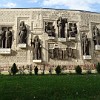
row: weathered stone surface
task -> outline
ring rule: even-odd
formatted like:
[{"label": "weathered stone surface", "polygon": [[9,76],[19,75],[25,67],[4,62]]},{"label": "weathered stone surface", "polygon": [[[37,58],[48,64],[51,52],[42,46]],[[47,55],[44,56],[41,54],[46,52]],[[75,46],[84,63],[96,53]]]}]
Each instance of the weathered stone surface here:
[{"label": "weathered stone surface", "polygon": [[[3,48],[0,48],[3,54],[0,54],[0,66],[10,66],[14,63],[15,63],[19,66],[35,65],[39,65],[38,66],[45,64],[52,65],[76,65],[74,66],[79,65],[90,64],[100,62],[100,48],[98,44],[98,46],[94,45],[93,37],[92,32],[92,26],[95,25],[97,26],[100,31],[100,14],[96,13],[81,11],[65,10],[45,9],[0,9],[0,29],[2,29],[2,27],[11,27],[11,31],[13,34],[12,40],[11,53],[9,53],[9,55],[3,53]],[[31,44],[32,40],[34,40],[35,36],[38,36],[41,41],[42,46],[41,49],[41,61],[32,61],[34,60],[33,58],[34,54],[33,53],[34,49]],[[27,42],[26,40],[27,46],[22,44],[19,45],[18,42],[18,34],[19,30],[18,29],[21,21],[24,21],[27,28]],[[86,57],[85,61],[84,62],[82,51],[83,51],[82,46],[82,33],[85,33],[89,39],[90,41],[89,54],[90,54],[92,58],[88,61]],[[67,19],[67,24],[66,22],[64,33],[65,31],[65,38],[59,39],[58,36],[58,32],[57,21],[59,17],[62,17],[63,19]],[[77,27],[77,35],[74,37],[67,37],[68,35],[68,27],[69,23],[75,23]],[[51,32],[55,32],[55,36],[52,35],[53,37],[48,36],[48,29],[45,33],[45,22],[51,22],[52,24]],[[73,50],[75,57],[68,57],[67,54],[66,48],[70,48]],[[52,54],[49,54],[49,50],[51,53]],[[54,56],[52,53],[52,52],[54,52]],[[0,43],[1,47],[3,47],[2,46]],[[53,45],[48,45],[51,44]],[[21,49],[24,48],[26,49]]]}]

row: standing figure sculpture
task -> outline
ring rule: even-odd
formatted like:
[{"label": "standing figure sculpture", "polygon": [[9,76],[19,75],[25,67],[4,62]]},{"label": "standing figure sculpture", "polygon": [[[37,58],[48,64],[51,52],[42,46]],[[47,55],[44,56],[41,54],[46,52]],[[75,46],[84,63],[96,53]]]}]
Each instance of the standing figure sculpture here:
[{"label": "standing figure sculpture", "polygon": [[2,30],[0,30],[0,48],[2,48]]},{"label": "standing figure sculpture", "polygon": [[6,46],[6,33],[5,28],[2,28],[0,34],[0,48],[5,48]]},{"label": "standing figure sculpture", "polygon": [[83,34],[82,39],[82,45],[83,51],[83,55],[89,55],[89,50],[90,42],[88,38],[87,39],[87,35]]},{"label": "standing figure sculpture", "polygon": [[11,33],[10,29],[9,27],[6,33],[7,35],[7,39],[6,37],[7,41],[7,48],[11,48],[12,44],[12,31]]},{"label": "standing figure sculpture", "polygon": [[100,33],[99,29],[95,26],[93,26],[93,37],[94,45],[100,45]]},{"label": "standing figure sculpture", "polygon": [[34,47],[34,59],[38,60],[41,59],[41,47],[42,49],[41,45],[41,41],[37,35],[34,39],[34,43],[33,41],[32,43]]},{"label": "standing figure sculpture", "polygon": [[67,23],[67,19],[62,19],[62,17],[59,17],[57,21],[58,33],[58,37],[62,38],[60,37],[65,38],[65,24]]},{"label": "standing figure sculpture", "polygon": [[26,45],[27,39],[27,29],[25,24],[24,21],[21,21],[19,29],[20,30],[19,35],[19,43],[25,43]]}]

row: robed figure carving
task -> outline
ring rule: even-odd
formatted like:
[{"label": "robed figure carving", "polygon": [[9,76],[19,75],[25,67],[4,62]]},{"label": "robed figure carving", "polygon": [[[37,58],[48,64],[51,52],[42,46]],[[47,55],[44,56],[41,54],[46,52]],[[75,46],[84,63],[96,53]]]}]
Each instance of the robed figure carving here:
[{"label": "robed figure carving", "polygon": [[100,45],[100,30],[95,26],[97,25],[93,26],[93,37],[94,45]]},{"label": "robed figure carving", "polygon": [[41,59],[41,50],[42,48],[41,41],[37,35],[34,39],[34,41],[30,43],[33,45],[34,49],[34,53],[32,54],[34,54],[34,58],[32,58],[37,60]]},{"label": "robed figure carving", "polygon": [[11,33],[10,28],[8,28],[7,33],[6,31],[7,36],[6,40],[7,38],[6,42],[7,40],[7,48],[11,48],[12,44],[12,31]]},{"label": "robed figure carving", "polygon": [[20,29],[19,36],[19,43],[25,43],[26,45],[27,39],[27,29],[25,24],[24,21],[22,21],[20,22],[19,31]]},{"label": "robed figure carving", "polygon": [[67,19],[65,17],[64,19],[61,17],[59,17],[57,21],[58,33],[58,37],[61,38],[65,38],[65,24],[67,23]]},{"label": "robed figure carving", "polygon": [[4,28],[2,28],[0,32],[0,48],[5,48],[6,46],[6,32]]},{"label": "robed figure carving", "polygon": [[88,38],[87,39],[87,35],[83,34],[82,39],[82,45],[83,51],[83,55],[89,55],[90,42]]}]

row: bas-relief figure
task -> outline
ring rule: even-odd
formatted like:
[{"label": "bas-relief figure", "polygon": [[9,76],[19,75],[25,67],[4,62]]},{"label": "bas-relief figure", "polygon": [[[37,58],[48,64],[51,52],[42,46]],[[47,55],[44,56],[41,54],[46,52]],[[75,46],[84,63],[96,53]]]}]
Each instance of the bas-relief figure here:
[{"label": "bas-relief figure", "polygon": [[52,36],[55,37],[55,30],[52,22],[45,22],[45,32],[48,33],[48,36]]},{"label": "bas-relief figure", "polygon": [[7,48],[11,48],[12,44],[12,31],[11,33],[10,28],[8,28],[7,33]]},{"label": "bas-relief figure", "polygon": [[25,24],[24,21],[22,21],[20,22],[19,31],[20,29],[19,36],[19,43],[25,43],[26,45],[27,39],[27,29]]},{"label": "bas-relief figure", "polygon": [[97,27],[96,25],[94,26],[93,27],[93,37],[94,45],[100,45],[100,31]]},{"label": "bas-relief figure", "polygon": [[59,17],[57,21],[58,33],[58,37],[61,38],[65,38],[65,24],[67,23],[67,19],[65,17],[64,19],[61,17]]},{"label": "bas-relief figure", "polygon": [[2,28],[2,30],[0,32],[0,48],[11,48],[12,44],[12,33],[9,29],[11,28],[7,27],[4,27],[6,28]]},{"label": "bas-relief figure", "polygon": [[6,48],[6,33],[5,28],[2,28],[0,34],[0,48]]},{"label": "bas-relief figure", "polygon": [[69,23],[68,33],[68,37],[75,37],[77,33],[77,27],[76,23]]},{"label": "bas-relief figure", "polygon": [[83,55],[89,55],[90,42],[89,39],[88,39],[86,34],[84,32],[82,35],[82,45],[83,51]]},{"label": "bas-relief figure", "polygon": [[38,60],[42,58],[41,55],[42,46],[41,41],[37,35],[34,39],[34,41],[30,44],[32,44],[34,48],[34,53],[33,51],[34,56],[34,59]]}]

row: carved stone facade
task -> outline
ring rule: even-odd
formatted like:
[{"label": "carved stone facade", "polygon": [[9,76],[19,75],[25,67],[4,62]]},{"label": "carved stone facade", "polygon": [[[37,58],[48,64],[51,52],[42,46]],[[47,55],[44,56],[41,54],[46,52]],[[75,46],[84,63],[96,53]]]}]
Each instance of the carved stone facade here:
[{"label": "carved stone facade", "polygon": [[[80,65],[93,64],[99,62],[100,62],[100,14],[96,13],[80,11],[63,10],[47,9],[0,9],[0,61],[0,66],[10,66],[14,63],[15,63],[19,66],[36,65],[44,65],[42,64],[49,65],[63,65],[61,66],[68,65]],[[85,34],[86,38],[82,35]],[[19,39],[21,39],[21,42],[19,42]],[[22,22],[22,27],[21,25]]]}]

